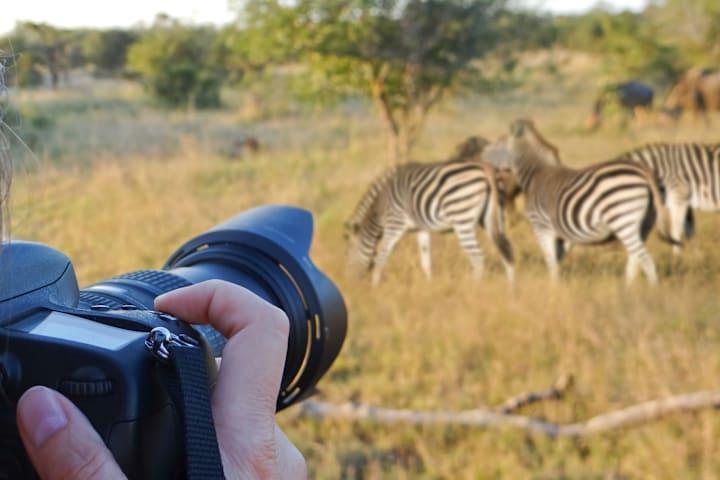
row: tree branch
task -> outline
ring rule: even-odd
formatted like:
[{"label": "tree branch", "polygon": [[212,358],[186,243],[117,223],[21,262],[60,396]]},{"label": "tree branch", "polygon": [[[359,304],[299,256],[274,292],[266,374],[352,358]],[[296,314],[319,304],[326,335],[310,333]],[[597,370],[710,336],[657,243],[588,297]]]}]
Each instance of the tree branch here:
[{"label": "tree branch", "polygon": [[528,392],[522,393],[507,400],[497,408],[497,411],[504,414],[514,413],[531,404],[547,400],[557,400],[562,399],[566,392],[572,388],[574,380],[572,375],[561,375],[554,383],[551,387],[545,390],[537,392]]},{"label": "tree branch", "polygon": [[308,400],[300,404],[299,416],[310,418],[332,418],[393,424],[404,423],[415,425],[457,425],[486,428],[513,428],[554,438],[565,437],[583,437],[636,426],[652,422],[671,415],[720,407],[720,391],[701,391],[642,403],[596,416],[584,421],[568,424],[557,424],[519,415],[502,413],[489,409],[478,409],[454,412],[450,411],[421,411],[381,408],[355,403],[334,404],[322,401]]},{"label": "tree branch", "polygon": [[385,63],[380,67],[379,72],[375,72],[373,66],[368,66],[371,95],[377,107],[381,112],[393,135],[397,135],[399,130],[398,122],[394,117],[390,104],[385,91],[385,82],[390,70],[389,64]]}]

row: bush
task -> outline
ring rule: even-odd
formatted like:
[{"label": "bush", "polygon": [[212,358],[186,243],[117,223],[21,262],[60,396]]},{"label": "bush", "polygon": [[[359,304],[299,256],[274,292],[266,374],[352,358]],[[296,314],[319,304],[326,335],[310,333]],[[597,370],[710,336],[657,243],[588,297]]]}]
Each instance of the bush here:
[{"label": "bush", "polygon": [[14,68],[10,70],[15,76],[10,80],[19,87],[29,87],[43,85],[44,77],[37,60],[33,55],[27,54],[19,54],[16,59],[13,66]]},{"label": "bush", "polygon": [[222,84],[222,73],[211,63],[211,50],[215,33],[209,29],[188,27],[167,18],[162,18],[133,45],[128,52],[128,67],[139,75],[141,79],[156,101],[165,106],[173,108],[213,108],[220,106],[220,88]]}]

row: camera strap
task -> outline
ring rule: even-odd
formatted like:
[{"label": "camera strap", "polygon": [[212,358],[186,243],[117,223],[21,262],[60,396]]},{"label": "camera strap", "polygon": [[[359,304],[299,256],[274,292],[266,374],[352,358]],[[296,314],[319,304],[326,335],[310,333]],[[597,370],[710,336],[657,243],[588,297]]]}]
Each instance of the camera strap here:
[{"label": "camera strap", "polygon": [[186,476],[187,480],[221,480],[225,478],[212,415],[208,377],[205,353],[196,340],[186,335],[176,335],[161,326],[152,330],[145,343],[160,363],[168,393],[180,415],[183,430]]}]

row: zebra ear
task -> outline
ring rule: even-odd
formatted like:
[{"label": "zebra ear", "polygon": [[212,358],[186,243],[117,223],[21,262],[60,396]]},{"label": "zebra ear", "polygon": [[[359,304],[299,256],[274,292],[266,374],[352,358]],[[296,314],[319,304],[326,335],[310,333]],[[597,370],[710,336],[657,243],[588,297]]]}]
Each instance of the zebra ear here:
[{"label": "zebra ear", "polygon": [[512,122],[510,126],[510,135],[517,138],[523,135],[525,127],[525,122],[521,120],[517,120],[513,122]]},{"label": "zebra ear", "polygon": [[359,230],[359,226],[358,224],[354,222],[346,221],[344,224],[345,235],[347,236],[350,233],[356,234]]}]

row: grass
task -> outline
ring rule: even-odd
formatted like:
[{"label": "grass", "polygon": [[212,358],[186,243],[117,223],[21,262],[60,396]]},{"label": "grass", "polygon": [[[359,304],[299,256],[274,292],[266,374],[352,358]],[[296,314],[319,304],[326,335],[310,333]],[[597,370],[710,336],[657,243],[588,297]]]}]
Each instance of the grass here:
[{"label": "grass", "polygon": [[[545,388],[561,373],[573,373],[578,386],[564,402],[533,407],[527,413],[560,422],[573,421],[638,402],[677,393],[717,388],[720,377],[720,304],[716,280],[720,265],[717,246],[720,217],[698,214],[698,235],[675,264],[667,246],[653,238],[649,244],[662,278],[655,290],[641,282],[629,289],[623,287],[624,252],[617,246],[575,248],[563,264],[563,283],[551,289],[540,254],[522,214],[510,220],[509,234],[517,253],[518,287],[514,294],[509,291],[497,255],[481,232],[481,242],[488,247],[489,273],[476,282],[454,236],[433,235],[434,279],[428,282],[421,273],[414,238],[404,239],[390,260],[381,288],[344,276],[345,245],[341,227],[370,180],[388,164],[381,125],[366,107],[248,121],[231,109],[210,113],[164,113],[146,108],[131,87],[102,83],[89,95],[71,91],[21,94],[16,100],[54,118],[39,150],[40,164],[19,170],[13,195],[13,237],[47,242],[70,255],[83,284],[136,268],[158,267],[182,241],[245,209],[264,203],[291,203],[312,210],[318,227],[311,255],[339,283],[350,309],[350,327],[344,350],[320,386],[324,399],[340,402],[352,400],[399,408],[458,410],[496,404],[522,391]],[[677,417],[637,429],[575,441],[554,441],[513,431],[486,431],[452,427],[412,427],[298,419],[291,411],[278,415],[282,426],[306,456],[313,478],[378,479],[382,478],[685,479],[720,477],[720,415],[713,411]],[[716,130],[688,122],[675,129],[635,126],[624,132],[611,125],[590,136],[579,127],[590,106],[591,91],[580,88],[567,98],[546,86],[496,97],[449,100],[431,118],[416,157],[421,160],[441,159],[467,135],[480,134],[492,138],[504,133],[511,118],[531,115],[569,164],[581,165],[607,158],[647,140],[717,140]],[[259,156],[233,161],[222,154],[225,144],[250,132],[264,144]]]}]

